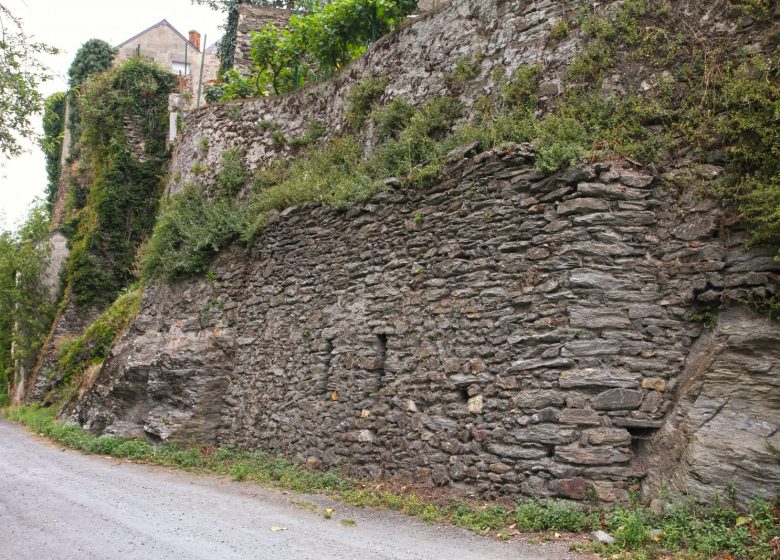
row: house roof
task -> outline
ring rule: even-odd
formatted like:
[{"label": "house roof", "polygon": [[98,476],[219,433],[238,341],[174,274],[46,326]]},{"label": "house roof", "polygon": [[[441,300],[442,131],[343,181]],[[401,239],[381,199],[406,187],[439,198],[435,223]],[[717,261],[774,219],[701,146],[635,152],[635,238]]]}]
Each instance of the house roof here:
[{"label": "house roof", "polygon": [[134,41],[148,32],[156,28],[161,26],[165,26],[169,28],[179,36],[182,40],[190,45],[197,53],[201,51],[186,37],[182,34],[165,19],[164,19],[159,22],[155,24],[144,30],[118,45],[117,44],[117,48],[120,48]]}]

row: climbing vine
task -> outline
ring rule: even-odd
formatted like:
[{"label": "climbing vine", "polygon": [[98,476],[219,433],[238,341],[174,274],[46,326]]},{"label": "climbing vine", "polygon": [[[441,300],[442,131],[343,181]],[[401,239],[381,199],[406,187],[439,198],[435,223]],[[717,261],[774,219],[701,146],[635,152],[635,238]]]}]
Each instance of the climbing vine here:
[{"label": "climbing vine", "polygon": [[79,101],[82,131],[80,141],[83,157],[92,171],[86,205],[77,215],[77,230],[71,240],[72,251],[67,270],[74,300],[79,305],[99,305],[111,302],[121,290],[135,279],[133,268],[136,250],[149,233],[154,223],[160,191],[162,169],[168,158],[166,145],[168,95],[174,88],[174,75],[156,64],[134,59],[113,70],[89,80],[83,85]]},{"label": "climbing vine", "polygon": [[65,129],[65,114],[67,94],[62,91],[51,95],[45,100],[43,122],[44,135],[41,141],[41,147],[45,155],[48,180],[46,191],[46,202],[50,212],[56,199],[61,170],[61,160],[63,140],[63,136]]}]

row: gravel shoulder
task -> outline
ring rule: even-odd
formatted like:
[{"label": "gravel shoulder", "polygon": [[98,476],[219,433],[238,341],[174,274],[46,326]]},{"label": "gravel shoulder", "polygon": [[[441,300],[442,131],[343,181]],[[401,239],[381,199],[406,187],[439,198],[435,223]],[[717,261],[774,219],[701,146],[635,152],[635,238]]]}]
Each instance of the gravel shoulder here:
[{"label": "gravel shoulder", "polygon": [[[349,507],[325,498],[275,490],[214,476],[201,476],[109,458],[90,456],[64,449],[0,418],[0,557],[17,560],[82,559],[199,559],[434,560],[560,560],[584,557],[569,551],[567,542],[552,542],[534,546],[518,539],[506,542],[480,537],[459,528],[434,526],[391,512]],[[312,506],[334,508],[333,519],[327,520]],[[342,518],[356,522],[354,526],[341,525]]]}]

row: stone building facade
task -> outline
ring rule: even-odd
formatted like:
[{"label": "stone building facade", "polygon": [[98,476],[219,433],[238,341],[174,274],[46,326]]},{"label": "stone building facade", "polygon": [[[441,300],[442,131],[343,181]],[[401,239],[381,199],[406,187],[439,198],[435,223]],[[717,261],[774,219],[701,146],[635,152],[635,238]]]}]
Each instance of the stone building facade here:
[{"label": "stone building facade", "polygon": [[216,80],[219,66],[219,60],[214,47],[207,48],[204,57],[202,52],[201,37],[199,32],[191,30],[186,38],[167,21],[164,19],[117,46],[118,52],[114,63],[118,64],[135,56],[156,61],[180,77],[180,91],[185,92],[184,97],[195,104],[199,85],[201,65],[203,60],[203,85]]}]

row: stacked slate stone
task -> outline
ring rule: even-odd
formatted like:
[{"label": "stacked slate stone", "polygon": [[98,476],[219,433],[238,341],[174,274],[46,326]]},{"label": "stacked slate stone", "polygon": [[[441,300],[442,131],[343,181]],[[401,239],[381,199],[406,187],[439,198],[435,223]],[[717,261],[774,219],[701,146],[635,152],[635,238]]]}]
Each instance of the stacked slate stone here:
[{"label": "stacked slate stone", "polygon": [[[771,252],[748,248],[744,232],[721,230],[719,209],[681,195],[677,188],[626,162],[584,164],[550,176],[537,172],[529,145],[514,145],[483,152],[474,144],[453,151],[439,181],[424,190],[401,188],[395,179],[366,203],[345,212],[318,206],[297,207],[270,215],[258,242],[249,250],[235,248],[222,254],[212,267],[216,277],[148,288],[140,316],[116,346],[96,385],[72,416],[94,431],[148,436],[156,440],[193,438],[248,449],[262,449],[322,468],[335,467],[370,477],[397,476],[444,485],[470,495],[624,499],[631,484],[645,476],[648,444],[663,425],[682,421],[671,412],[677,400],[686,398],[686,362],[705,327],[695,316],[700,305],[764,295],[772,291],[771,271],[778,269]],[[771,464],[766,477],[779,475]]]}]

